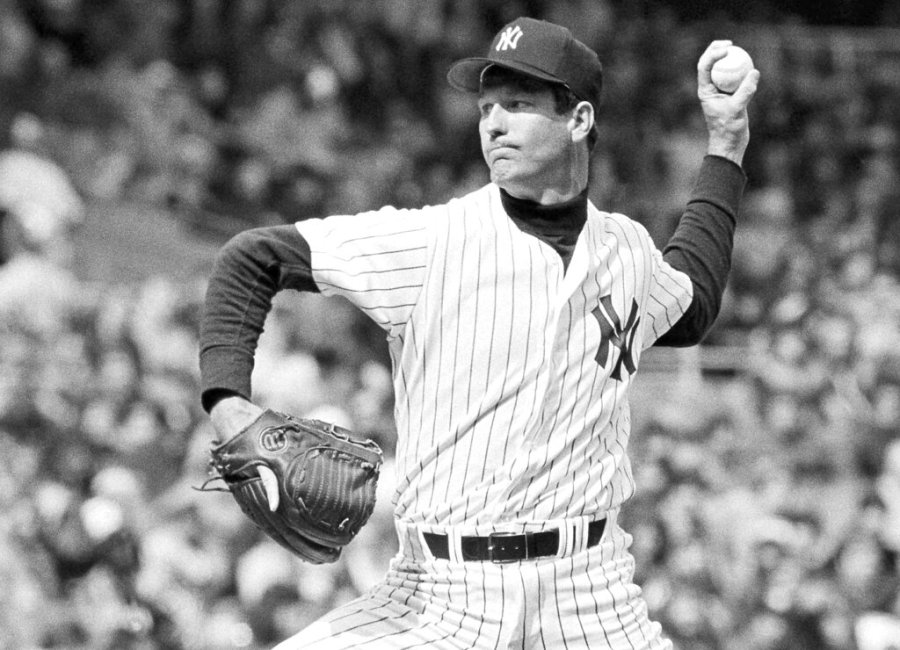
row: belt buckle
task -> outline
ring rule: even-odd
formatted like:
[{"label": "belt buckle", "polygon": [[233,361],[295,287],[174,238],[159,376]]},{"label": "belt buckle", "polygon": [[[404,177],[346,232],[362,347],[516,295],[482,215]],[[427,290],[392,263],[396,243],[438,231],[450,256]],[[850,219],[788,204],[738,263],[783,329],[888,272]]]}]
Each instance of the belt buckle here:
[{"label": "belt buckle", "polygon": [[[515,562],[529,557],[528,547],[529,537],[533,533],[493,532],[488,535],[488,555],[491,562],[497,564],[503,564]],[[508,541],[512,538],[520,538],[519,542],[510,546],[494,540],[501,540],[505,539]],[[503,557],[506,551],[515,551],[521,548],[521,556],[512,556]]]}]

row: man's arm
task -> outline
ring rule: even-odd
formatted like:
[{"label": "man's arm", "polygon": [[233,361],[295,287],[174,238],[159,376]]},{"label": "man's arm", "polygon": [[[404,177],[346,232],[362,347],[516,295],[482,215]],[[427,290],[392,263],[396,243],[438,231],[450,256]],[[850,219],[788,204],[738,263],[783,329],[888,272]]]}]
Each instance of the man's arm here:
[{"label": "man's arm", "polygon": [[744,173],[736,164],[717,156],[705,156],[696,186],[674,233],[663,250],[663,259],[674,268],[687,274],[693,284],[693,298],[689,307],[676,324],[657,341],[656,346],[687,346],[699,343],[712,326],[719,312],[730,267],[737,213],[745,182]]},{"label": "man's arm", "polygon": [[699,343],[712,326],[718,314],[730,267],[734,233],[740,200],[746,180],[741,165],[749,140],[748,103],[755,93],[760,73],[756,70],[749,72],[734,94],[729,95],[719,92],[711,81],[711,70],[714,63],[724,56],[730,41],[713,41],[698,61],[698,94],[708,130],[708,148],[695,189],[675,232],[664,249],[664,258],[671,266],[689,275],[694,288],[692,304],[674,327],[657,341],[657,345],[684,346]]},{"label": "man's arm", "polygon": [[261,409],[251,402],[250,378],[252,373],[256,347],[275,294],[282,289],[318,291],[312,278],[309,245],[292,224],[252,229],[238,234],[226,243],[217,256],[208,285],[200,330],[201,401],[220,437],[226,439],[243,429],[261,413]]}]

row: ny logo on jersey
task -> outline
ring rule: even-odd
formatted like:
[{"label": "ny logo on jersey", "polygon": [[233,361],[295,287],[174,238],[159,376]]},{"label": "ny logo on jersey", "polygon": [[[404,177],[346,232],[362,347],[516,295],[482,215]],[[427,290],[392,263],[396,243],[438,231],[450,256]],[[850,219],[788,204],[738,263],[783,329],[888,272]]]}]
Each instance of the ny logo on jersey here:
[{"label": "ny logo on jersey", "polygon": [[518,25],[506,28],[502,33],[496,47],[496,51],[504,51],[510,49],[516,49],[518,41],[524,33]]},{"label": "ny logo on jersey", "polygon": [[613,379],[622,380],[621,371],[623,364],[628,374],[633,374],[636,369],[632,349],[639,319],[637,315],[638,307],[637,302],[633,299],[630,313],[626,321],[623,325],[618,314],[612,304],[612,300],[610,294],[600,298],[600,305],[591,312],[598,322],[601,330],[601,344],[594,360],[605,370],[609,355],[611,346],[619,349],[620,353],[610,374]]}]

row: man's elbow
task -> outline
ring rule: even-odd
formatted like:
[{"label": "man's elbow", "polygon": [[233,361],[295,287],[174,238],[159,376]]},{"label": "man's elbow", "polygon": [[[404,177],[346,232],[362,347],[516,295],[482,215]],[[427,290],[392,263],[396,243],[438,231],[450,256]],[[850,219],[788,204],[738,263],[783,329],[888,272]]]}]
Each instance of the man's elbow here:
[{"label": "man's elbow", "polygon": [[671,347],[688,347],[700,344],[711,330],[715,322],[719,312],[720,301],[704,299],[696,294],[690,306],[670,330],[657,341],[656,345]]}]

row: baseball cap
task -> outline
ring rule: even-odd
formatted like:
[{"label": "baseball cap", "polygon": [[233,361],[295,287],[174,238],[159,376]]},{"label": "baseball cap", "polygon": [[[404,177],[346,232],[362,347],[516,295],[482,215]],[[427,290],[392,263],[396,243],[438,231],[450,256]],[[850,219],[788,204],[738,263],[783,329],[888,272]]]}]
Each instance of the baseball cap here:
[{"label": "baseball cap", "polygon": [[590,48],[575,38],[569,29],[546,21],[525,17],[520,17],[507,24],[495,36],[485,57],[465,58],[454,63],[448,71],[447,78],[452,87],[467,92],[479,92],[483,72],[489,67],[494,65],[513,70],[538,79],[567,86],[580,99],[588,101],[597,109],[599,103],[602,77],[602,66],[596,53]]}]

